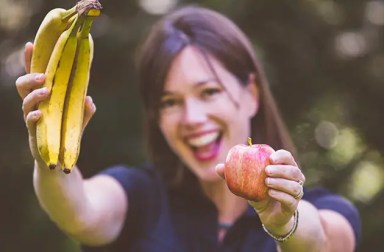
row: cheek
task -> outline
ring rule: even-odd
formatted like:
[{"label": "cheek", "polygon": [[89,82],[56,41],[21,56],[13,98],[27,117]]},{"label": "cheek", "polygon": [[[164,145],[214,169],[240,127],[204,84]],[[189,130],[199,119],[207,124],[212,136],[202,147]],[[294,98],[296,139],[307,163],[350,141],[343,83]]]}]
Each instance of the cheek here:
[{"label": "cheek", "polygon": [[[243,124],[244,122],[245,117],[244,108],[240,101],[231,100],[226,97],[226,98],[215,104],[215,106],[211,106],[212,112],[211,114],[218,118],[219,118],[227,124],[234,125]],[[237,104],[233,103],[236,102]]]},{"label": "cheek", "polygon": [[172,146],[172,139],[174,139],[177,131],[177,121],[172,116],[166,115],[161,115],[160,113],[159,123],[159,127],[161,132],[164,136],[164,137],[170,146]]},{"label": "cheek", "polygon": [[232,139],[233,143],[246,143],[246,139],[250,136],[251,128],[251,119],[249,116],[248,111],[241,107],[241,104],[240,107],[226,110],[225,119],[224,118],[226,126],[227,124],[229,136]]},{"label": "cheek", "polygon": [[162,134],[163,134],[167,141],[168,141],[168,135],[169,127],[167,127],[168,123],[166,120],[160,119],[159,123],[159,127]]}]

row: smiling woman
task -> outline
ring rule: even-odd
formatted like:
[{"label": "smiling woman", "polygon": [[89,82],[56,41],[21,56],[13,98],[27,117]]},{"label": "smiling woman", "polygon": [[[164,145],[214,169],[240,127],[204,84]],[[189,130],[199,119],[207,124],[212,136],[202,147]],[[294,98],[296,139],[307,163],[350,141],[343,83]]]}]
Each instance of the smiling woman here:
[{"label": "smiling woman", "polygon": [[[220,137],[226,136],[227,141],[222,142],[221,156],[219,160],[224,158],[230,147],[237,143],[246,143],[247,137],[252,136],[255,142],[268,143],[275,148],[284,148],[295,154],[295,149],[286,128],[281,120],[279,113],[270,91],[262,69],[246,36],[230,21],[217,13],[202,9],[190,7],[177,12],[155,25],[142,49],[141,61],[139,63],[139,75],[141,82],[141,91],[147,113],[145,125],[147,127],[149,154],[156,154],[152,158],[156,164],[164,170],[166,179],[180,178],[180,158],[170,150],[171,146],[157,126],[164,113],[179,111],[185,120],[190,116],[208,116],[215,117],[215,114],[225,113],[224,118],[231,123],[222,125],[217,121],[216,125],[204,126],[208,128],[207,133],[213,130],[219,133]],[[201,97],[198,99],[184,99],[184,89],[189,90],[189,97]],[[229,130],[225,131],[223,127],[236,124],[241,128],[235,127],[236,131]],[[179,94],[168,95],[174,89],[179,89]],[[213,110],[213,115],[209,115],[209,110]],[[237,121],[232,118],[236,114]],[[259,99],[264,100],[260,104]],[[250,120],[251,124],[245,122]],[[206,104],[203,109],[202,104]]]},{"label": "smiling woman", "polygon": [[[287,251],[353,251],[358,243],[360,235],[359,215],[355,207],[341,196],[319,189],[303,188],[305,177],[296,160],[295,148],[280,116],[262,69],[248,39],[234,23],[220,13],[198,6],[186,6],[166,15],[155,24],[143,44],[138,59],[138,72],[145,113],[145,127],[150,162],[139,169],[123,165],[110,167],[85,180],[77,167],[68,175],[48,170],[37,154],[34,128],[41,115],[35,106],[50,95],[40,91],[44,79],[36,79],[34,74],[27,74],[17,79],[17,87],[23,99],[25,119],[29,130],[30,146],[35,159],[34,182],[36,193],[43,208],[63,231],[81,243],[84,251],[180,252],[242,251],[247,252],[256,250],[264,252]],[[269,145],[277,151],[266,154],[264,165],[253,163],[246,155],[237,159],[236,171],[243,169],[260,169],[266,178],[245,178],[252,187],[264,183],[266,189],[262,197],[251,197],[247,195],[235,195],[229,188],[230,179],[224,176],[225,163],[229,151],[233,146],[246,143],[249,136],[255,142]],[[89,120],[95,112],[95,105],[89,97],[85,107],[85,121]],[[26,47],[26,59],[30,58],[32,45]],[[238,181],[236,172],[230,176]]]},{"label": "smiling woman", "polygon": [[[172,106],[162,107],[159,116],[159,125],[167,143],[183,162],[187,166],[196,174],[199,179],[205,180],[209,178],[218,180],[215,170],[215,166],[219,161],[224,160],[229,148],[237,143],[245,142],[250,133],[250,120],[255,114],[257,110],[257,102],[255,84],[250,84],[244,87],[240,84],[236,77],[222,67],[220,63],[209,56],[205,59],[197,48],[192,45],[186,47],[175,57],[167,75],[164,88],[168,101],[173,98],[174,102]],[[233,114],[237,114],[237,120],[233,120]]]}]

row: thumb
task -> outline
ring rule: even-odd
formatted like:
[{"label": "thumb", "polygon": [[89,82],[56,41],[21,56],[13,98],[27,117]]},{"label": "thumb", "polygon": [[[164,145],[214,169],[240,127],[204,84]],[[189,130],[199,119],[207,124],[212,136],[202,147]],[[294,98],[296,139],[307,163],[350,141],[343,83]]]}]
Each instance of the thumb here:
[{"label": "thumb", "polygon": [[221,178],[225,179],[224,170],[225,165],[222,163],[218,163],[220,164],[217,164],[215,168],[216,172]]},{"label": "thumb", "polygon": [[30,73],[31,61],[33,48],[33,44],[31,42],[27,42],[24,49],[24,60],[25,66],[24,66],[26,73]]},{"label": "thumb", "polygon": [[85,107],[84,114],[83,125],[83,129],[85,128],[92,117],[96,111],[96,107],[91,97],[89,96],[87,96],[85,100]]}]

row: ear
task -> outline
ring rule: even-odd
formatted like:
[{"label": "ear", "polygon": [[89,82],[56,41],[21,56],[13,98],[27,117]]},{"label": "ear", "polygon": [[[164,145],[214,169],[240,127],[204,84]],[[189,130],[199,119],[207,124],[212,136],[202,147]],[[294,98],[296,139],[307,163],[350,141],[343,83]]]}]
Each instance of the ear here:
[{"label": "ear", "polygon": [[248,83],[246,87],[247,95],[247,106],[249,109],[249,114],[250,118],[254,117],[257,113],[259,108],[259,90],[256,82],[254,73],[250,73],[252,74],[249,74],[249,78]]}]

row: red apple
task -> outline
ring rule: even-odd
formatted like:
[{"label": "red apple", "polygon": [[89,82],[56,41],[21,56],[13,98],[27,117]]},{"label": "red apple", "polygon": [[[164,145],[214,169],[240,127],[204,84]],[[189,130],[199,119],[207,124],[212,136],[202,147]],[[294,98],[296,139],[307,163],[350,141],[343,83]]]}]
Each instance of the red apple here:
[{"label": "red apple", "polygon": [[266,199],[267,195],[267,187],[265,184],[266,175],[265,171],[265,167],[270,164],[270,155],[275,152],[273,148],[265,144],[252,144],[249,138],[249,145],[240,144],[231,148],[227,156],[224,169],[224,175],[228,188],[235,194],[248,200],[259,201]]}]

